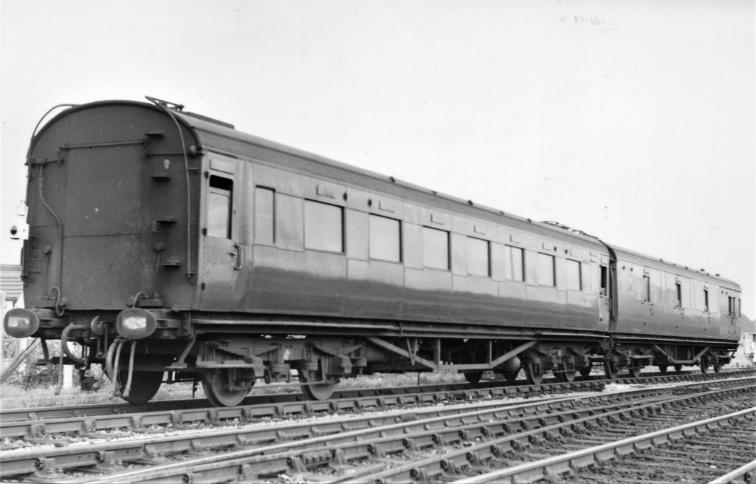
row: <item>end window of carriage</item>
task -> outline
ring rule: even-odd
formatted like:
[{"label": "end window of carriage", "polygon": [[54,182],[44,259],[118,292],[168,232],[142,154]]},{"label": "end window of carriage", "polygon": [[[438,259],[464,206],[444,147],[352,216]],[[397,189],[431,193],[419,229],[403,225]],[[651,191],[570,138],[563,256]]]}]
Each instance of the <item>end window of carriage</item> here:
[{"label": "end window of carriage", "polygon": [[402,258],[401,254],[402,250],[401,228],[401,224],[399,220],[377,215],[369,214],[369,257],[372,259],[394,262],[401,262]]},{"label": "end window of carriage", "polygon": [[233,191],[233,180],[215,175],[211,175],[209,180],[206,227],[207,236],[219,237],[231,239],[232,235]]},{"label": "end window of carriage", "polygon": [[305,248],[330,252],[344,253],[344,216],[342,207],[311,200],[305,200],[304,215]]}]

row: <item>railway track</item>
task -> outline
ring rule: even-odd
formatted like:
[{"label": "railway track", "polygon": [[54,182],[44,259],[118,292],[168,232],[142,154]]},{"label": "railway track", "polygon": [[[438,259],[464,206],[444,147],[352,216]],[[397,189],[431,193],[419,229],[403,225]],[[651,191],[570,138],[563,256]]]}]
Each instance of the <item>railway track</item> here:
[{"label": "railway track", "polygon": [[[552,483],[560,482],[603,483],[609,480],[628,482],[717,482],[721,484],[734,482],[756,467],[756,461],[752,461],[756,442],[756,407],[752,406],[742,410],[669,427],[618,440],[610,432],[618,426],[604,428],[590,438],[597,440],[607,440],[607,443],[596,445],[571,452],[458,480],[456,484],[477,484],[491,482],[535,482],[548,479]],[[643,427],[654,428],[658,421],[670,420],[663,425],[674,423],[680,415],[666,408],[655,417],[654,422],[641,422]],[[563,449],[577,446],[568,438],[558,440]],[[719,413],[708,405],[700,405],[698,409],[705,413]],[[722,475],[723,470],[735,469],[733,473]]]},{"label": "railway track", "polygon": [[[351,396],[325,401],[292,400],[288,398],[268,403],[255,403],[234,407],[210,407],[208,402],[195,408],[173,408],[169,404],[162,410],[107,414],[107,406],[94,406],[92,415],[86,414],[86,409],[80,415],[43,419],[38,418],[38,411],[29,412],[35,419],[12,421],[0,423],[0,439],[24,439],[28,442],[55,442],[55,436],[61,434],[85,436],[95,436],[99,433],[113,430],[148,431],[156,427],[181,429],[190,426],[207,425],[214,426],[258,421],[262,419],[279,419],[331,413],[343,413],[373,410],[414,407],[452,401],[465,401],[506,397],[600,390],[605,384],[600,381],[583,381],[570,384],[560,383],[517,386],[491,386],[487,388],[474,388],[466,384],[460,388],[434,386],[430,388],[415,388],[416,392],[365,392],[369,396],[362,396],[360,391],[351,392]],[[12,447],[12,443],[6,443],[6,448]]]},{"label": "railway track", "polygon": [[[191,410],[213,406],[206,398],[194,398],[154,401],[142,405],[125,403],[73,405],[30,408],[15,408],[0,410],[0,422],[12,422],[93,416],[173,410]],[[407,386],[346,388],[334,391],[332,400],[340,400],[357,397],[395,395],[484,389],[503,386],[512,388],[507,392],[529,394],[543,389],[560,388],[559,382],[553,378],[538,385],[529,385],[521,381],[514,383],[484,380],[475,385],[465,382],[428,384]],[[252,394],[243,400],[239,406],[307,401],[305,402],[318,403],[308,399],[300,392],[298,384],[287,386],[293,392]],[[589,379],[578,380],[578,384],[590,381],[602,381],[602,378],[594,377]],[[663,375],[660,373],[646,373],[643,378],[651,378]],[[697,373],[683,372],[675,375],[684,378]]]},{"label": "railway track", "polygon": [[[335,478],[333,482],[392,482],[452,480],[467,475],[473,476],[459,479],[460,483],[506,482],[519,483],[526,482],[553,481],[556,476],[565,475],[574,480],[574,474],[584,468],[591,468],[661,443],[661,439],[674,438],[692,430],[735,423],[743,419],[756,419],[756,407],[752,407],[756,386],[752,383],[730,389],[704,390],[683,396],[671,396],[656,401],[652,399],[624,408],[598,410],[590,416],[546,426],[496,438],[484,438],[465,446],[423,457],[417,453],[412,456],[413,463],[384,463],[386,470],[379,472],[358,472],[347,478]],[[691,414],[704,415],[704,419],[690,423]],[[633,483],[643,480],[636,469]]]},{"label": "railway track", "polygon": [[[243,405],[235,407],[210,407],[207,400],[185,400],[156,402],[145,405],[131,406],[119,404],[13,409],[0,412],[0,439],[25,439],[29,442],[43,443],[56,434],[90,435],[109,430],[128,430],[139,432],[156,426],[181,428],[192,425],[215,425],[231,422],[249,422],[264,418],[283,418],[333,412],[351,412],[370,409],[409,407],[448,401],[467,401],[475,399],[597,390],[611,380],[591,379],[586,381],[545,383],[538,385],[515,385],[498,382],[485,382],[476,386],[468,384],[439,384],[408,387],[351,389],[340,392],[338,398],[323,402],[303,400],[302,394],[258,395],[247,398]],[[685,373],[669,375],[653,374],[636,378],[623,378],[615,381],[628,384],[694,381],[716,378],[716,374]],[[5,441],[0,450],[13,448],[14,443]],[[722,373],[735,376],[750,374],[746,371]]]},{"label": "railway track", "polygon": [[[376,473],[374,467],[386,464],[380,459],[406,459],[406,454],[429,448],[444,448],[462,445],[463,452],[476,442],[506,439],[525,445],[544,431],[546,436],[560,432],[553,427],[591,426],[597,419],[641,412],[643,408],[672,404],[723,394],[752,394],[756,385],[756,376],[715,380],[701,383],[681,383],[674,387],[662,387],[578,397],[552,397],[531,402],[477,401],[472,403],[403,410],[380,411],[370,414],[317,418],[295,423],[274,423],[218,430],[188,431],[170,436],[26,451],[7,452],[0,456],[0,476],[6,478],[15,476],[37,480],[82,482],[117,481],[213,482],[239,478],[249,480],[274,477],[282,473],[315,473],[319,481],[325,468],[327,478],[363,480]],[[400,480],[426,475],[409,470],[410,475],[396,477]],[[389,476],[386,482],[396,480]]]},{"label": "railway track", "polygon": [[[12,422],[34,420],[48,420],[60,418],[69,418],[104,415],[119,415],[131,413],[173,410],[190,410],[209,407],[213,405],[205,398],[195,398],[191,399],[182,399],[154,401],[142,405],[125,403],[73,405],[30,408],[15,408],[0,410],[0,422]],[[511,385],[513,393],[521,392],[528,393],[535,387],[550,388],[555,379],[539,385],[518,385],[506,384],[500,381],[482,381],[477,386],[466,382],[456,383],[415,385],[409,386],[348,388],[335,391],[332,400],[340,400],[357,397],[395,395],[481,389]],[[309,402],[317,405],[317,401],[307,400],[301,392],[294,391],[290,393],[270,393],[254,394],[245,398],[239,406],[295,402]],[[327,401],[324,405],[329,406]]]},{"label": "railway track", "polygon": [[[512,383],[499,380],[483,380],[476,384],[464,383],[442,383],[404,386],[348,388],[336,390],[329,401],[363,397],[458,391],[476,391],[504,387],[509,395],[530,394],[556,389],[569,388],[571,383],[579,388],[589,382],[601,384],[611,382],[632,384],[637,383],[655,383],[667,381],[690,381],[703,378],[717,378],[717,373],[702,374],[698,372],[683,371],[678,373],[647,372],[638,377],[620,377],[610,380],[598,375],[568,383],[551,378],[538,385],[527,384],[522,380]],[[160,400],[142,404],[119,403],[72,405],[60,405],[45,407],[0,409],[0,423],[46,420],[153,412],[191,410],[210,407],[211,403],[205,398]],[[253,394],[245,398],[239,406],[245,406],[307,401],[319,408],[318,402],[306,399],[300,391],[295,391],[288,393],[267,393]],[[747,375],[750,370],[724,370],[720,375]],[[326,401],[322,406],[326,407],[330,404]],[[290,387],[299,389],[299,384]]]},{"label": "railway track", "polygon": [[[0,421],[9,422],[105,415],[119,415],[129,413],[175,410],[191,410],[213,406],[206,398],[192,398],[190,399],[158,400],[142,404],[121,403],[76,405],[27,408],[16,408],[0,410]],[[408,386],[347,388],[334,391],[333,400],[367,396],[396,395],[424,392],[438,392],[471,389],[475,387],[468,382],[414,385]],[[239,406],[307,401],[301,392],[298,383],[279,387],[284,393],[266,393],[252,394],[243,400]],[[479,383],[478,388],[501,386],[501,382],[485,381]],[[291,388],[292,392],[284,392]]]},{"label": "railway track", "polygon": [[[756,407],[724,416],[707,419],[633,438],[614,446],[617,457],[605,466],[589,466],[569,472],[565,477],[565,482],[604,483],[611,477],[624,480],[680,482],[709,481],[713,483],[745,482],[745,473],[756,469],[756,461],[752,461],[756,447]],[[623,450],[632,446],[636,453],[622,456]],[[730,469],[736,469],[732,475],[728,475]],[[596,452],[589,450],[584,453]]]}]

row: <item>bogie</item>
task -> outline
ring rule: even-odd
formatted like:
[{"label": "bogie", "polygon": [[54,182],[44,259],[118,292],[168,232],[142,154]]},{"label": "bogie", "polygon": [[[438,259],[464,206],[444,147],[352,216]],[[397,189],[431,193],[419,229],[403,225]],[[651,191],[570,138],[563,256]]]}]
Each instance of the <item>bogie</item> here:
[{"label": "bogie", "polygon": [[200,378],[204,392],[210,402],[216,406],[235,406],[240,404],[248,393],[256,381],[254,372],[250,370],[234,369],[210,369],[199,372]]}]

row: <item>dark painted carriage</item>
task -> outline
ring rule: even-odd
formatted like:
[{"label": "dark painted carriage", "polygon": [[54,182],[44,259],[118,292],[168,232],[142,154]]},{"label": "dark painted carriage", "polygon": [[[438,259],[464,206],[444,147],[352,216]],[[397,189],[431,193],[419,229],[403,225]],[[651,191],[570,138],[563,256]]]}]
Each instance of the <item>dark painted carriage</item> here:
[{"label": "dark painted carriage", "polygon": [[[238,403],[257,379],[282,379],[297,369],[305,392],[312,398],[327,399],[339,378],[377,371],[433,371],[442,367],[457,369],[476,382],[487,369],[514,380],[522,366],[529,380],[538,382],[547,370],[567,381],[599,364],[610,376],[625,368],[636,374],[644,365],[721,367],[737,345],[740,289],[737,283],[609,245],[597,238],[557,224],[535,222],[444,195],[236,131],[233,126],[194,114],[172,103],[151,99],[152,103],[107,100],[69,108],[54,117],[33,138],[28,157],[29,236],[22,255],[26,308],[10,311],[3,324],[10,335],[62,340],[67,360],[83,368],[102,362],[128,401],[148,401],[163,382],[200,378],[210,399],[221,406]],[[83,354],[70,349],[71,340],[83,345]]]}]

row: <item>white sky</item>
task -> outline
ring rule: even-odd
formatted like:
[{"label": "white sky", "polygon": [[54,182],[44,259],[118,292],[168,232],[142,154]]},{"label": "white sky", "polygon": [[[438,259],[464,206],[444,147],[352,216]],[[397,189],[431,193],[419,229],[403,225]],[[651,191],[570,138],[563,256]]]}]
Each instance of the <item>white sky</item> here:
[{"label": "white sky", "polygon": [[599,236],[608,242],[732,278],[744,287],[743,312],[754,317],[756,246],[754,241],[756,176],[754,139],[754,5],[752,1],[416,1],[70,1],[0,0],[1,60],[0,263],[18,263],[18,247],[7,236],[16,208],[25,195],[24,157],[30,133],[39,116],[53,104],[114,98],[141,99],[147,94],[183,103],[187,109],[234,123],[238,129],[533,219],[557,220]]}]

